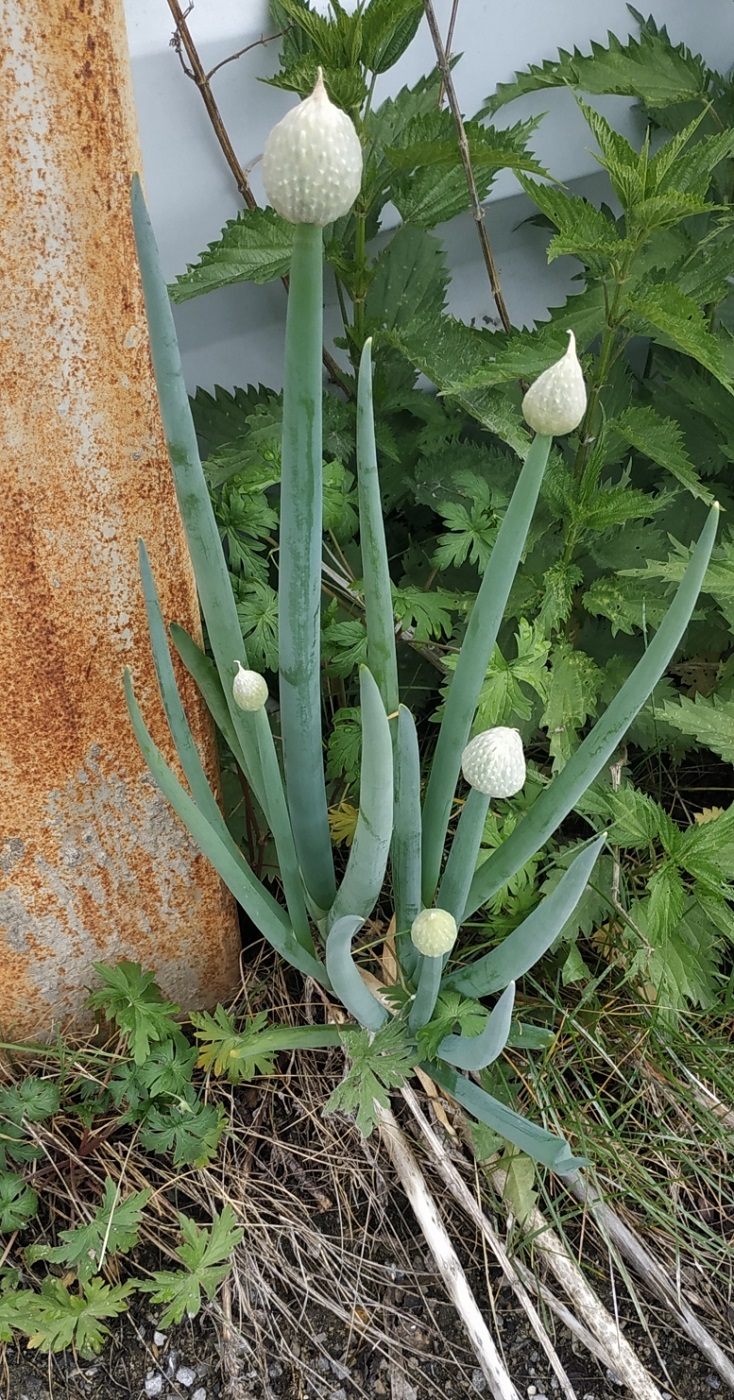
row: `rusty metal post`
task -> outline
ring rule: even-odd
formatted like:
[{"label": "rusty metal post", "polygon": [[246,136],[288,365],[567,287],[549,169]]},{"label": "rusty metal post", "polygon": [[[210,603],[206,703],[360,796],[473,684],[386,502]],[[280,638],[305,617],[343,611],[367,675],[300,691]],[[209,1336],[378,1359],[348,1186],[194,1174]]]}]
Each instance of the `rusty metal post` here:
[{"label": "rusty metal post", "polygon": [[[7,1035],[36,1038],[80,1015],[94,961],[131,958],[154,970],[166,995],[190,1009],[228,997],[237,983],[239,943],[233,902],[149,779],[129,725],[122,688],[123,666],[133,667],[136,689],[158,743],[171,755],[155,686],[137,566],[137,536],[145,537],[166,614],[197,634],[199,624],[194,584],[172,486],[158,416],[129,212],[130,177],[140,163],[121,0],[0,0],[0,1026]],[[216,773],[212,734],[194,690],[183,682],[185,704],[210,774]]]}]

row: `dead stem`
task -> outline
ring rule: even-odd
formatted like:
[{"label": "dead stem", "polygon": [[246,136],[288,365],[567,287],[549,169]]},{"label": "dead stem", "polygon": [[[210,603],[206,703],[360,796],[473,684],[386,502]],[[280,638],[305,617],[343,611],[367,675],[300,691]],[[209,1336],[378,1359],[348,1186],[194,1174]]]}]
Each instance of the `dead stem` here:
[{"label": "dead stem", "polygon": [[476,1302],[463,1269],[416,1160],[392,1112],[375,1103],[375,1108],[381,1137],[450,1297],[462,1321],[483,1373],[496,1400],[520,1400],[519,1394],[507,1371]]},{"label": "dead stem", "polygon": [[402,1091],[402,1095],[411,1112],[430,1151],[434,1167],[461,1208],[482,1233],[520,1304],[538,1341],[546,1355],[567,1400],[578,1400],[577,1394],[562,1364],[542,1322],[499,1237],[479,1204],[460,1175],[437,1134],[424,1114],[416,1094],[411,1088],[406,1086]]}]

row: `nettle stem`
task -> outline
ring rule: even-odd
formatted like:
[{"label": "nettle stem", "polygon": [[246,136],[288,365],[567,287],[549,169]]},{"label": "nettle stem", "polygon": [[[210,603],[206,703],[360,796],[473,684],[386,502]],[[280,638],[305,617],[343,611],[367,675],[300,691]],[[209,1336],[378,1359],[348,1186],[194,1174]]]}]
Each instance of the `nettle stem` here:
[{"label": "nettle stem", "polygon": [[321,717],[320,634],[322,518],[322,382],[321,359],[323,265],[321,228],[310,223],[295,224],[289,303],[287,313],[284,382],[279,573],[280,706],[287,794],[297,852],[307,890],[318,907],[327,910],[336,894],[324,778]]}]

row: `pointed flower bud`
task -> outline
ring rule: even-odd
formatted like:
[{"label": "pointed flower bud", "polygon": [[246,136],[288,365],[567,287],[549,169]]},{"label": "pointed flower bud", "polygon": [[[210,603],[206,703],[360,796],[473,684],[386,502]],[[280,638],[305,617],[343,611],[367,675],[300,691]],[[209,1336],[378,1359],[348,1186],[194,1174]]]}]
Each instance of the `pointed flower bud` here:
[{"label": "pointed flower bud", "polygon": [[527,391],[522,402],[523,416],[531,428],[538,433],[548,435],[561,435],[569,433],[579,426],[586,410],[587,396],[581,366],[577,357],[575,336],[569,329],[569,346],[564,356],[540,375]]},{"label": "pointed flower bud", "polygon": [[254,671],[244,668],[239,660],[235,662],[239,669],[233,681],[233,699],[238,708],[244,711],[252,712],[263,708],[268,698],[268,688],[267,683],[262,675]]},{"label": "pointed flower bud", "polygon": [[526,767],[522,743],[519,732],[513,728],[499,726],[484,731],[475,737],[464,749],[461,761],[462,771],[468,784],[482,793],[497,798],[509,797],[520,791],[526,780]]},{"label": "pointed flower bud", "polygon": [[313,93],[294,108],[273,128],[267,139],[262,159],[262,176],[269,202],[282,217],[292,223],[306,223],[323,227],[349,212],[360,191],[362,175],[362,150],[355,128],[348,115],[330,101],[324,85],[322,71],[320,67]]},{"label": "pointed flower bud", "polygon": [[417,950],[426,956],[433,957],[442,956],[450,951],[456,940],[458,931],[455,919],[448,911],[434,908],[421,911],[413,922],[411,929],[411,939]]}]

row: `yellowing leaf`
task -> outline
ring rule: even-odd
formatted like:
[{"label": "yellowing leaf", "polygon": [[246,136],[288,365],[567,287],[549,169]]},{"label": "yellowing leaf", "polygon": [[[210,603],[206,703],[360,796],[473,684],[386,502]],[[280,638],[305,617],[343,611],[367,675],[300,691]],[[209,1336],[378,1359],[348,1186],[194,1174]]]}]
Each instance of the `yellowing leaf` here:
[{"label": "yellowing leaf", "polygon": [[345,844],[351,846],[356,829],[359,814],[358,809],[344,800],[336,808],[332,808],[329,813],[329,824],[332,840],[335,845]]}]

